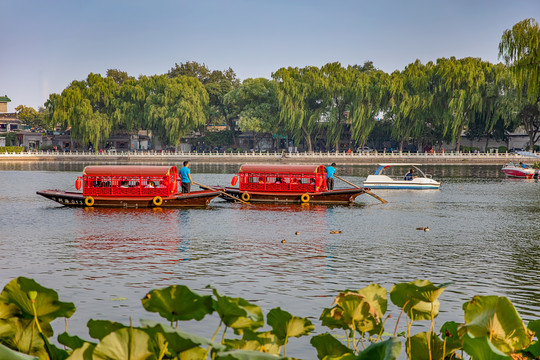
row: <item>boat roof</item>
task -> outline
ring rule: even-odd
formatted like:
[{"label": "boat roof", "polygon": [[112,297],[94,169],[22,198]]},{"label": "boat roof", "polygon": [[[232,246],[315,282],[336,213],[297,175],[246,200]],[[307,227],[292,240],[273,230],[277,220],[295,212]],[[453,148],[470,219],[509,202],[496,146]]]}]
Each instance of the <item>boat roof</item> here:
[{"label": "boat roof", "polygon": [[245,164],[240,167],[239,173],[292,173],[296,174],[317,173],[321,166],[325,169],[325,165],[295,165],[267,164]]},{"label": "boat roof", "polygon": [[380,163],[377,165],[384,166],[423,166],[423,164],[413,163]]},{"label": "boat roof", "polygon": [[106,165],[104,166],[87,166],[83,171],[83,175],[90,176],[167,176],[171,174],[177,173],[176,166],[120,166]]}]

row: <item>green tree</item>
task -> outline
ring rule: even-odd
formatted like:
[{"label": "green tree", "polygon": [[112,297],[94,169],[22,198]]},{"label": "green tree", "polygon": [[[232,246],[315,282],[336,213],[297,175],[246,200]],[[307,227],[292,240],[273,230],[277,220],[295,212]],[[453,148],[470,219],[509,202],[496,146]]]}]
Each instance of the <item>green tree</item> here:
[{"label": "green tree", "polygon": [[540,99],[540,27],[534,19],[530,18],[522,21],[516,24],[510,29],[504,31],[499,46],[499,57],[502,57],[509,68],[513,76],[513,84],[508,87],[515,86],[517,89],[517,98],[520,104],[518,113],[518,117],[523,125],[528,134],[530,147],[532,150],[535,143],[539,140],[540,134],[540,119],[539,115]]},{"label": "green tree", "polygon": [[323,87],[321,82],[320,71],[317,67],[293,68],[281,68],[272,75],[277,84],[278,101],[280,109],[280,121],[291,133],[295,142],[299,142],[303,138],[305,141],[309,152],[313,152],[313,137],[315,133],[320,127],[321,118],[325,110],[322,100],[323,96]]},{"label": "green tree", "polygon": [[20,105],[15,108],[18,118],[25,124],[32,127],[39,127],[44,126],[43,114],[35,110],[34,108],[23,105]]},{"label": "green tree", "polygon": [[275,83],[265,78],[259,78],[255,79],[247,79],[237,88],[227,93],[224,99],[224,104],[239,114],[239,118],[238,125],[241,131],[253,131],[254,140],[254,149],[256,148],[260,137],[270,134],[271,135],[279,132],[279,113],[278,102]]},{"label": "green tree", "polygon": [[424,131],[427,119],[430,113],[433,100],[433,93],[430,88],[430,82],[433,65],[431,62],[424,66],[418,59],[414,63],[410,64],[401,72],[394,72],[391,77],[392,79],[390,108],[393,121],[392,135],[400,142],[400,151],[403,151],[404,142],[409,138],[413,138],[417,139]]}]

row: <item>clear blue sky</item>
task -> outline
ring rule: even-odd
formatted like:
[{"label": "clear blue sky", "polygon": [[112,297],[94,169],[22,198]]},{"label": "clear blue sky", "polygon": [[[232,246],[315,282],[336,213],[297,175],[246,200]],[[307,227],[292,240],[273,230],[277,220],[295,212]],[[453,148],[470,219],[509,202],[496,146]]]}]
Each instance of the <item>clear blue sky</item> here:
[{"label": "clear blue sky", "polygon": [[321,66],[329,62],[340,61],[344,66],[371,60],[377,68],[390,72],[401,69],[418,58],[424,63],[443,57],[478,57],[494,63],[498,62],[498,45],[502,32],[525,18],[540,20],[540,0],[244,0],[145,0],[1,0],[0,5],[0,96],[7,95],[13,100],[8,105],[9,112],[21,104],[37,108],[43,105],[50,93],[59,93],[73,80],[84,80],[90,72],[105,75],[107,69],[120,69],[132,76],[165,74],[177,63],[192,61],[204,63],[211,69],[223,70],[231,66],[241,80],[250,77],[270,77],[278,68],[290,66]]}]

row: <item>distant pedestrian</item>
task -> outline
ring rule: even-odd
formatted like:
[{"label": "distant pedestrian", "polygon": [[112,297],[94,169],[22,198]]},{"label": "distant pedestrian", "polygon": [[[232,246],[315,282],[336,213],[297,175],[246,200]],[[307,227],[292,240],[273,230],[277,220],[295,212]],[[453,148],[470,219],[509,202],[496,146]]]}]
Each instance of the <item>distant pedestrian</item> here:
[{"label": "distant pedestrian", "polygon": [[335,170],[336,163],[332,163],[330,166],[326,167],[326,171],[327,179],[326,177],[327,185],[327,190],[333,190],[334,186],[334,175],[336,172],[336,168]]},{"label": "distant pedestrian", "polygon": [[183,166],[180,170],[181,182],[182,193],[189,193],[191,188],[191,186],[193,183],[190,173],[189,165],[189,161],[183,161]]}]

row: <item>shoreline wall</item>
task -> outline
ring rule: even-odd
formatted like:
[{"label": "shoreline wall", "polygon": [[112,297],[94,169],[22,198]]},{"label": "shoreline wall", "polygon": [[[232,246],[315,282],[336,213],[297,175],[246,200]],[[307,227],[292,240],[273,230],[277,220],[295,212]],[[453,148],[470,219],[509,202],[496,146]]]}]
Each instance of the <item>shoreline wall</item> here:
[{"label": "shoreline wall", "polygon": [[511,162],[519,162],[532,163],[540,159],[513,154],[483,153],[437,153],[433,154],[417,153],[376,153],[362,154],[354,153],[350,154],[346,153],[293,153],[289,154],[273,153],[237,153],[233,154],[219,153],[125,153],[109,154],[79,153],[47,153],[8,153],[0,154],[0,162],[46,162],[73,163],[82,162],[126,164],[133,163],[176,163],[188,160],[195,163],[227,163],[231,164],[254,163],[279,163],[288,164],[317,163],[328,164],[334,162],[341,165],[371,165],[381,163],[407,163],[453,165],[503,165]]}]

